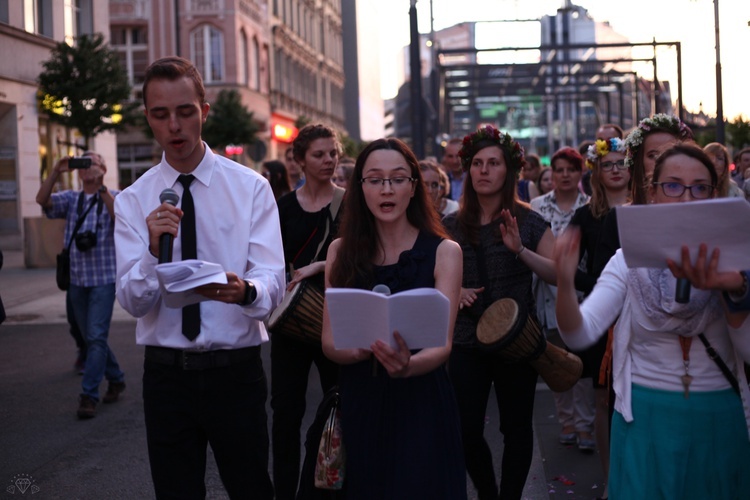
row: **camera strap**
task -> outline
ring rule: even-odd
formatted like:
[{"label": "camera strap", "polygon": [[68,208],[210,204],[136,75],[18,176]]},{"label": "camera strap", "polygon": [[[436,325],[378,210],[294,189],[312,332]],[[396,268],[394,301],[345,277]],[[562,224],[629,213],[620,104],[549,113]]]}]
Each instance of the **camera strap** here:
[{"label": "camera strap", "polygon": [[[85,195],[83,191],[81,191],[78,201],[78,212],[79,216],[77,220],[69,241],[67,245],[67,249],[70,250],[72,243],[75,239],[77,233],[84,221],[86,217],[89,212],[97,202],[97,197],[95,194],[92,198],[91,202],[88,207],[82,215],[80,215],[83,208],[84,201]],[[101,212],[101,202],[99,203],[98,214],[102,213]]]}]

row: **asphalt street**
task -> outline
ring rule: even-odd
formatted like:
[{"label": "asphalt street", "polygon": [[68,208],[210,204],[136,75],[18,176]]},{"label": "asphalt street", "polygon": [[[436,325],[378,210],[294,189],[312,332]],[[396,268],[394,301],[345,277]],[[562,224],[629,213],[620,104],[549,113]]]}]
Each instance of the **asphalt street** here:
[{"label": "asphalt street", "polygon": [[[110,405],[99,405],[96,418],[82,422],[75,417],[81,377],[74,372],[75,346],[67,331],[64,312],[64,294],[54,286],[54,270],[24,270],[19,261],[6,253],[6,266],[0,273],[0,290],[9,318],[0,328],[0,480],[5,485],[0,491],[0,498],[71,499],[147,499],[154,498],[148,462],[141,394],[143,348],[135,344],[133,319],[117,306],[110,334],[110,344],[125,373],[128,386],[120,401]],[[555,419],[552,393],[540,382],[537,391],[534,420],[536,441],[534,459],[524,495],[528,499],[589,499],[598,497],[603,491],[601,467],[597,454],[585,454],[573,447],[560,445],[557,441],[559,427]],[[499,470],[502,445],[496,406],[491,398],[487,411],[485,431]],[[208,499],[227,499],[213,461],[210,457],[206,477]],[[308,407],[303,427],[309,426],[321,394],[314,369],[308,387]],[[262,352],[265,368],[269,374],[269,347],[264,345]],[[469,481],[470,498],[476,497]]]}]

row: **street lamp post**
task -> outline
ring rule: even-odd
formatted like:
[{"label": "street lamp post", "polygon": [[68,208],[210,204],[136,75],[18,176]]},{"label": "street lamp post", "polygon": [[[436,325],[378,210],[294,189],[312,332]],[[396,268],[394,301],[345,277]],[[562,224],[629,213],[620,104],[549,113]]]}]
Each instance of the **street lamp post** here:
[{"label": "street lamp post", "polygon": [[423,95],[422,91],[420,42],[416,4],[417,0],[411,0],[409,13],[410,19],[410,62],[411,118],[412,140],[412,148],[415,154],[419,159],[424,157],[424,118],[422,103]]},{"label": "street lamp post", "polygon": [[716,130],[716,141],[722,144],[725,144],[725,128],[723,112],[722,82],[721,77],[720,40],[719,17],[719,0],[714,0],[715,31],[716,65],[716,85],[717,107]]}]

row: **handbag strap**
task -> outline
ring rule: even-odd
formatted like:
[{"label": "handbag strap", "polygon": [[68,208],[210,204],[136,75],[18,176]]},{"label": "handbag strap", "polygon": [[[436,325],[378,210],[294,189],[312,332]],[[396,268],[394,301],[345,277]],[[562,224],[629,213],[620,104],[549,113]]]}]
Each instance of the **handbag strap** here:
[{"label": "handbag strap", "polygon": [[740,396],[740,391],[739,384],[737,379],[723,360],[710,343],[703,333],[697,335],[704,345],[704,346],[709,357],[715,362],[731,385],[734,391]]},{"label": "handbag strap", "polygon": [[[77,220],[69,241],[66,247],[68,251],[69,251],[72,244],[78,231],[82,225],[87,215],[97,201],[97,196],[95,195],[91,198],[91,202],[88,207],[83,214],[79,216]],[[82,191],[79,196],[79,200],[82,204],[84,196],[84,192]]]},{"label": "handbag strap", "polygon": [[328,237],[330,230],[331,223],[336,219],[345,191],[343,188],[335,187],[332,200],[330,206],[330,216],[326,218],[326,225],[324,234],[319,244],[312,262],[318,261],[319,255]]}]

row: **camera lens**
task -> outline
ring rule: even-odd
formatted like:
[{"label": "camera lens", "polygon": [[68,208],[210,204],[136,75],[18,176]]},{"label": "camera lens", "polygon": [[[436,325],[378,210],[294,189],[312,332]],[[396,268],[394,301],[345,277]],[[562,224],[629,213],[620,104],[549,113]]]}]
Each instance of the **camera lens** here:
[{"label": "camera lens", "polygon": [[81,233],[77,234],[75,238],[76,246],[80,252],[85,252],[96,246],[96,234],[89,230]]}]

